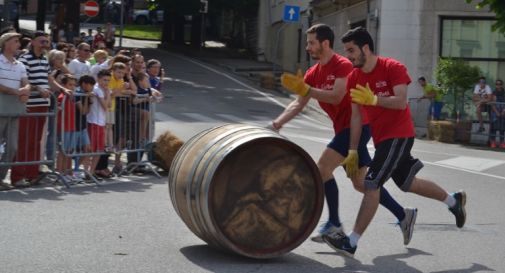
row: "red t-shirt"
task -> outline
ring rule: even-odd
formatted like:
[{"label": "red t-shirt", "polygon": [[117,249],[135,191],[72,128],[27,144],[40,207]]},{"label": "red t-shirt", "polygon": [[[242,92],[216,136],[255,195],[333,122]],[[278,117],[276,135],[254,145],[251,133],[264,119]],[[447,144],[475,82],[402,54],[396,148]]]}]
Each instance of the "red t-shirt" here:
[{"label": "red t-shirt", "polygon": [[73,99],[66,97],[65,102],[64,108],[61,105],[63,101],[64,95],[65,94],[60,94],[58,97],[58,104],[61,108],[62,107],[63,111],[59,110],[58,112],[57,119],[57,131],[61,133],[62,123],[62,115],[64,115],[64,132],[72,132],[76,131],[75,122],[75,116],[76,108],[75,103]]},{"label": "red t-shirt", "polygon": [[[411,80],[405,66],[399,62],[390,58],[378,57],[377,63],[374,69],[369,73],[364,73],[361,69],[355,68],[348,76],[347,88],[348,92],[358,84],[364,86],[368,83],[373,92],[378,96],[385,97],[394,96],[393,87],[402,84],[410,84]],[[409,105],[403,110],[390,109],[382,107],[372,106],[363,106],[368,116],[372,137],[375,145],[379,144],[381,141],[393,138],[405,138],[414,137],[415,133]]]},{"label": "red t-shirt", "polygon": [[[347,76],[353,69],[352,63],[348,59],[335,53],[328,63],[323,65],[318,63],[308,69],[303,80],[312,87],[324,90],[332,91],[333,89],[334,83],[337,78],[346,78]],[[328,115],[332,121],[335,134],[337,134],[344,129],[350,127],[350,118],[352,113],[351,102],[351,98],[348,91],[347,91],[343,99],[337,106],[326,102],[318,101],[320,106]],[[363,124],[367,124],[368,122],[364,114],[363,120]]]}]

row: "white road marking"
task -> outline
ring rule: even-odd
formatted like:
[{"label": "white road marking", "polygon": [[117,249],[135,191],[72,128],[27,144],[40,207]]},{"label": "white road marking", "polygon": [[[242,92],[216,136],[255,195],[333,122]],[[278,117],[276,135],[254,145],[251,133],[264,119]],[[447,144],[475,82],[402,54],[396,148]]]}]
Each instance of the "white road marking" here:
[{"label": "white road marking", "polygon": [[495,175],[481,172],[477,171],[470,170],[457,167],[453,166],[450,166],[432,162],[422,161],[425,164],[442,167],[450,169],[456,170],[473,174],[485,176],[498,179],[501,180],[505,180],[505,177],[503,176]]},{"label": "white road marking", "polygon": [[480,172],[500,165],[505,163],[505,161],[490,159],[462,156],[452,158],[448,159],[435,162],[435,163],[443,165],[465,169]]}]

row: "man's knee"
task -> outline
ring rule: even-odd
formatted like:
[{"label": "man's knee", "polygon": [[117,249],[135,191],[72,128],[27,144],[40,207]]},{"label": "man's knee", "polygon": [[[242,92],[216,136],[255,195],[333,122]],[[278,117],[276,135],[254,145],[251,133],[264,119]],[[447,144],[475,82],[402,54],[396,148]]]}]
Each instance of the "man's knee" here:
[{"label": "man's knee", "polygon": [[410,181],[406,181],[398,188],[404,192],[410,192],[415,193],[420,185],[421,187],[420,180],[415,177]]},{"label": "man's knee", "polygon": [[323,182],[325,182],[333,177],[333,170],[330,169],[332,168],[323,164],[318,163],[318,168],[321,176],[323,180]]}]

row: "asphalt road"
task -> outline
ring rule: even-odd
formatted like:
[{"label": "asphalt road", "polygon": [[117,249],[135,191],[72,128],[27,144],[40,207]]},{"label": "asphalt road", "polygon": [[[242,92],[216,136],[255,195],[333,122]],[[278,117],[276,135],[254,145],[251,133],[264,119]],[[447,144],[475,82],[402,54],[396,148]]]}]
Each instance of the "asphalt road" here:
[{"label": "asphalt road", "polygon": [[[0,272],[277,272],[505,272],[505,216],[502,198],[505,193],[505,154],[501,152],[416,140],[413,153],[425,163],[422,176],[436,181],[449,191],[465,189],[468,195],[467,207],[468,219],[464,229],[456,229],[453,217],[444,204],[401,192],[389,181],[386,186],[402,205],[418,207],[419,213],[413,239],[408,247],[403,246],[401,233],[394,223],[394,217],[383,209],[379,210],[373,222],[361,240],[354,260],[337,256],[329,247],[308,240],[292,252],[282,257],[269,260],[254,260],[233,255],[209,247],[188,229],[175,213],[169,198],[166,178],[158,179],[152,176],[130,177],[101,186],[80,186],[69,189],[50,187],[0,192]],[[262,126],[280,113],[290,98],[259,90],[244,79],[231,75],[217,67],[177,55],[147,49],[147,57],[156,57],[162,61],[167,72],[164,101],[157,107],[156,124],[157,134],[169,130],[185,140],[205,129],[225,123],[243,122]],[[325,117],[313,111],[307,111],[280,132],[300,146],[316,159],[332,136],[331,126]],[[361,198],[345,177],[343,170],[334,172],[340,188],[341,214],[346,230],[351,229]],[[325,208],[321,222],[325,220],[327,213]]]}]

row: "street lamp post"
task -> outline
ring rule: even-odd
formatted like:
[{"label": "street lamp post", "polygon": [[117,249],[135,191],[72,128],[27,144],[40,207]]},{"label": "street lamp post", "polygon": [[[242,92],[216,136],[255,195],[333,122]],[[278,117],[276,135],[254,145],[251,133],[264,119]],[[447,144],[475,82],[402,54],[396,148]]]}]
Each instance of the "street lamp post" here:
[{"label": "street lamp post", "polygon": [[122,48],[123,33],[124,25],[124,0],[121,1],[120,12],[120,32],[119,43],[119,47]]}]

